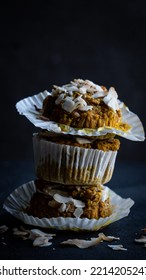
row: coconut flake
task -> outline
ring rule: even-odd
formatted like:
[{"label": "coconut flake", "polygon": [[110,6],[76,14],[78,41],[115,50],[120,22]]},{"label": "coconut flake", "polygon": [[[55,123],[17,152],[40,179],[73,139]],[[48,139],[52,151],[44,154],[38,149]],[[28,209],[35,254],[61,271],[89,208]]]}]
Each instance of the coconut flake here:
[{"label": "coconut flake", "polygon": [[104,97],[106,94],[106,92],[104,91],[99,91],[95,93],[91,96],[94,98]]},{"label": "coconut flake", "polygon": [[81,87],[77,90],[82,94],[86,94],[87,92],[88,87],[86,85]]},{"label": "coconut flake", "polygon": [[34,242],[33,240],[33,245],[34,247],[38,246],[41,247],[48,246],[52,245],[52,242],[48,242],[48,238],[43,236],[35,238]]},{"label": "coconut flake", "polygon": [[107,189],[103,188],[102,193],[101,201],[104,202],[109,196],[109,191]]},{"label": "coconut flake", "polygon": [[62,103],[61,104],[62,108],[66,111],[70,113],[77,109],[84,111],[87,111],[93,108],[93,106],[88,106],[86,102],[82,97],[82,95],[79,96],[73,100],[73,97],[67,96],[64,98]]},{"label": "coconut flake", "polygon": [[54,194],[53,198],[58,202],[62,204],[63,203],[68,203],[72,202],[73,203],[75,207],[82,207],[80,208],[85,207],[85,203],[79,200],[74,199],[71,197],[66,197],[61,195],[57,193],[55,194]]},{"label": "coconut flake", "polygon": [[96,91],[103,91],[102,87],[95,84],[92,81],[79,79],[74,79],[74,81],[70,82],[77,87],[79,93],[80,92],[82,94],[87,94],[85,93],[90,92],[92,93]]},{"label": "coconut flake", "polygon": [[74,99],[76,110],[78,107],[82,107],[87,106],[87,105],[86,101],[82,98],[82,95],[79,96]]},{"label": "coconut flake", "polygon": [[13,233],[15,236],[19,236],[20,237],[24,240],[25,240],[29,239],[33,241],[33,246],[38,246],[42,247],[45,246],[49,246],[53,243],[47,241],[53,238],[56,234],[54,234],[46,233],[38,229],[34,229],[28,230],[22,227],[21,227],[20,231],[18,228],[13,228]]},{"label": "coconut flake", "polygon": [[38,229],[32,229],[30,230],[29,239],[33,239],[37,237],[48,237],[48,239],[52,239],[53,236],[55,236],[55,234],[46,233]]},{"label": "coconut flake", "polygon": [[117,97],[118,98],[117,92],[115,91],[114,87],[110,87],[110,88],[107,94],[103,99],[103,102],[109,107],[114,110],[114,111],[119,110],[119,105]]},{"label": "coconut flake", "polygon": [[56,96],[61,93],[65,93],[68,91],[63,87],[65,86],[60,86],[62,87],[54,85],[52,91],[52,96]]},{"label": "coconut flake", "polygon": [[13,234],[16,236],[22,237],[27,235],[30,234],[26,231],[20,230],[18,228],[14,228],[13,230]]},{"label": "coconut flake", "polygon": [[67,93],[68,92],[71,96],[73,93],[73,92],[78,91],[78,87],[71,84],[66,84],[68,85],[64,85],[63,87]]},{"label": "coconut flake", "polygon": [[65,212],[66,208],[66,204],[64,203],[62,203],[60,207],[58,209],[59,212],[61,213]]},{"label": "coconut flake", "polygon": [[80,144],[85,144],[92,143],[92,141],[88,139],[79,137],[76,137],[75,140]]},{"label": "coconut flake", "polygon": [[55,200],[60,203],[62,204],[63,203],[67,203],[72,201],[72,198],[70,197],[63,196],[57,193],[55,193],[53,197],[54,199]]},{"label": "coconut flake", "polygon": [[71,99],[73,98],[68,96],[64,99],[64,101],[61,105],[64,110],[70,113],[74,110],[75,106],[75,102]]},{"label": "coconut flake", "polygon": [[49,195],[53,197],[56,193],[62,196],[63,196],[67,197],[68,193],[66,191],[62,191],[57,189],[50,189],[48,192]]},{"label": "coconut flake", "polygon": [[73,245],[77,246],[77,247],[82,249],[97,245],[98,244],[102,241],[102,237],[97,237],[99,238],[96,238],[93,240],[75,239],[69,239],[60,243],[63,245]]},{"label": "coconut flake", "polygon": [[146,243],[146,236],[142,235],[140,238],[136,239],[135,238],[135,242],[142,243]]},{"label": "coconut flake", "polygon": [[[86,248],[97,245],[98,244],[103,241],[108,241],[119,240],[119,237],[109,236],[107,236],[103,233],[99,233],[97,238],[91,238],[90,240],[76,239],[69,239],[65,241],[64,241],[60,244],[67,245],[74,245],[78,247],[84,249],[82,248]],[[122,250],[128,250],[124,248],[123,248]],[[123,246],[121,245],[115,245],[118,246]]]},{"label": "coconut flake", "polygon": [[75,109],[80,109],[78,110],[85,111],[92,110],[93,106],[89,105],[87,105],[86,101],[80,96],[79,95],[78,100],[75,101]]},{"label": "coconut flake", "polygon": [[61,93],[55,101],[55,104],[58,105],[59,105],[64,98],[65,95],[62,93],[62,95]]},{"label": "coconut flake", "polygon": [[61,103],[62,108],[66,111],[70,113],[76,109],[78,108],[79,110],[84,111],[92,110],[93,106],[88,106],[86,102],[82,97],[82,95],[79,96],[73,100],[73,96],[69,96],[63,97],[66,95],[63,93],[69,93],[67,94],[72,95],[74,91],[77,91],[81,93],[81,94],[85,94],[87,92],[95,93],[91,96],[94,98],[104,97],[103,100],[106,105],[111,108],[115,111],[119,109],[118,99],[117,101],[118,96],[114,88],[112,86],[107,93],[105,90],[104,90],[99,86],[88,80],[82,81],[84,80],[77,80],[74,85],[68,84],[70,85],[65,85],[61,87],[55,87],[55,92],[61,93],[55,101],[56,105],[58,105]]},{"label": "coconut flake", "polygon": [[89,105],[81,107],[77,108],[82,111],[87,111],[92,110],[93,106]]},{"label": "coconut flake", "polygon": [[74,212],[75,213],[73,213],[76,218],[80,218],[83,213],[83,209],[81,207],[77,207]]},{"label": "coconut flake", "polygon": [[127,249],[122,246],[124,245],[120,244],[118,245],[108,245],[108,247],[112,249],[117,251],[118,250],[127,251]]},{"label": "coconut flake", "polygon": [[104,92],[105,90],[100,86],[96,84],[95,83],[95,87],[98,93],[99,92]]},{"label": "coconut flake", "polygon": [[103,233],[99,233],[98,236],[102,237],[102,240],[107,241],[119,240],[121,238],[112,236],[107,236]]},{"label": "coconut flake", "polygon": [[73,79],[75,80],[71,81],[71,84],[76,85],[74,86],[81,87],[83,85],[85,85],[85,81],[82,79]]}]

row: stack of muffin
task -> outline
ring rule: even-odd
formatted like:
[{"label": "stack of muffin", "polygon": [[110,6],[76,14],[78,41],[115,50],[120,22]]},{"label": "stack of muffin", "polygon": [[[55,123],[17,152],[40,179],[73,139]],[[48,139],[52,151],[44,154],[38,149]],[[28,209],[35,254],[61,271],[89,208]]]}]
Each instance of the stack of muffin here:
[{"label": "stack of muffin", "polygon": [[[107,183],[112,177],[117,151],[120,146],[120,141],[114,137],[114,134],[108,133],[102,136],[83,136],[59,133],[50,133],[44,129],[41,132],[33,136],[34,152],[35,163],[37,179],[35,182],[37,191],[32,198],[30,205],[27,209],[27,213],[40,218],[47,217],[74,217],[94,219],[104,218],[111,215],[112,209],[109,194],[105,192],[103,184]],[[64,132],[68,126],[79,129],[94,129],[98,127],[109,126],[117,127],[122,125],[124,129],[129,129],[128,125],[122,123],[120,108],[117,102],[117,96],[115,90],[111,87],[109,91],[104,87],[100,87],[87,80],[85,81],[78,79],[62,87],[53,86],[52,94],[46,97],[43,103],[43,106],[40,111],[42,117],[63,125]],[[114,97],[112,101],[109,96],[110,101],[106,100],[109,94]],[[111,106],[107,105],[111,102]]]},{"label": "stack of muffin", "polygon": [[[103,186],[111,179],[114,169],[117,152],[120,146],[120,141],[114,136],[119,135],[134,140],[144,140],[143,132],[135,132],[130,122],[123,121],[123,111],[126,107],[118,100],[118,96],[113,86],[108,90],[103,86],[99,86],[88,80],[76,79],[65,86],[54,86],[51,93],[46,91],[35,97],[31,101],[31,106],[35,100],[34,106],[35,110],[32,117],[32,112],[27,111],[22,107],[28,103],[21,100],[17,106],[19,112],[24,114],[33,123],[41,128],[40,132],[33,135],[33,140],[34,156],[36,175],[35,186],[36,190],[31,199],[28,206],[25,210],[26,213],[34,217],[43,218],[61,217],[66,218],[95,219],[97,220],[111,216],[114,208],[111,202],[109,189]],[[134,113],[129,119],[129,110],[127,110],[128,119],[135,121]],[[143,128],[137,116],[136,121],[140,124],[140,130]]]}]

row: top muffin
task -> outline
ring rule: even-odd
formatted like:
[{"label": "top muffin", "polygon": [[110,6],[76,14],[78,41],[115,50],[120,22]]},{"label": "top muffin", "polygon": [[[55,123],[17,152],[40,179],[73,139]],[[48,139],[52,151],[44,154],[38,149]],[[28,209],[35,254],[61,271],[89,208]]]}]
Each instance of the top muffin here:
[{"label": "top muffin", "polygon": [[129,108],[121,101],[118,98],[117,92],[115,91],[114,87],[110,87],[109,90],[104,86],[100,86],[88,80],[75,79],[68,84],[61,86],[53,86],[52,92],[44,91],[29,97],[23,99],[16,103],[16,107],[19,113],[24,116],[37,127],[47,131],[62,134],[66,134],[84,137],[100,137],[112,134],[120,136],[133,141],[145,141],[145,135],[143,126],[138,116],[129,110]]},{"label": "top muffin", "polygon": [[130,125],[122,122],[122,115],[121,111],[117,93],[112,86],[108,91],[106,87],[97,85],[92,82],[88,80],[75,79],[66,85],[60,86],[53,86],[51,94],[44,99],[42,111],[42,115],[50,120],[54,121],[58,123],[62,124],[76,128],[85,128],[96,129],[102,127],[112,127],[126,131],[130,129]]}]

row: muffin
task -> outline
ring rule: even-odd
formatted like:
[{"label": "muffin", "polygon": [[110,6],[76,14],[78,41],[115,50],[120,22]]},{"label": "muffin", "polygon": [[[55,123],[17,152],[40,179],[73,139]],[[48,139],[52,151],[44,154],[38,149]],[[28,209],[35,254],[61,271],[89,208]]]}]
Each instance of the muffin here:
[{"label": "muffin", "polygon": [[120,146],[120,141],[114,137],[110,137],[106,139],[75,137],[69,135],[66,137],[56,135],[52,135],[48,133],[41,132],[33,135],[34,163],[35,161],[35,172],[37,177],[44,180],[68,185],[99,185],[107,183],[111,178],[113,173],[117,152]]},{"label": "muffin", "polygon": [[[46,182],[43,188],[44,184],[39,184],[39,185],[43,186],[38,188],[38,184],[36,189],[36,181],[33,180],[22,185],[15,189],[6,199],[3,206],[5,210],[6,210],[18,219],[29,225],[37,226],[42,227],[47,229],[52,228],[59,230],[88,231],[96,231],[108,225],[129,215],[130,209],[134,203],[133,199],[127,198],[123,198],[106,186],[103,187],[102,194],[102,200],[99,202],[102,204],[109,198],[110,207],[107,203],[107,210],[111,211],[111,215],[104,218],[95,219],[91,218],[76,218],[75,216],[71,217],[61,217],[63,216],[48,218],[40,218],[36,216],[40,214],[40,205],[46,197],[46,191],[48,194],[48,188],[46,188]],[[35,203],[34,207],[32,208],[31,200],[37,191],[38,192],[43,195],[42,199],[39,199],[38,203]],[[81,203],[87,203],[82,201],[82,196],[77,199],[81,201],[78,206],[83,206]],[[91,198],[92,196],[87,195],[87,192],[82,192],[86,195],[86,200]],[[61,191],[60,189],[63,185],[58,185],[53,187],[55,187]],[[78,212],[78,216],[82,212],[76,209],[76,215]],[[96,192],[100,193],[99,185]],[[100,209],[106,210],[106,207],[103,208],[101,205]],[[80,210],[86,210],[82,207],[80,207]],[[52,188],[53,183],[49,183]],[[93,187],[95,191],[96,186],[90,186]],[[72,191],[76,190],[73,185],[73,189]],[[45,212],[42,216],[47,215]],[[53,211],[53,207],[49,210]],[[37,212],[34,213],[34,208]],[[68,191],[68,185],[67,187],[67,193]],[[76,193],[79,193],[78,189]],[[96,206],[99,204],[97,202]],[[100,213],[99,215],[104,215]],[[89,186],[85,186],[86,188]],[[95,196],[92,197],[95,198]]]},{"label": "muffin", "polygon": [[54,86],[51,92],[44,90],[44,91],[29,97],[23,99],[16,103],[16,107],[20,115],[23,115],[35,126],[48,131],[68,135],[68,134],[77,136],[90,137],[98,137],[105,136],[108,134],[114,134],[133,141],[144,141],[145,138],[143,126],[138,116],[129,110],[129,108],[121,101],[118,98],[117,92],[115,91],[114,87],[110,87],[108,91],[105,86],[100,86],[88,80],[76,79],[75,80],[66,85],[60,86]]},{"label": "muffin", "polygon": [[36,187],[36,191],[32,197],[28,207],[25,210],[27,214],[35,217],[42,218],[62,217],[66,218],[70,217],[77,218],[81,218],[96,219],[109,217],[112,213],[112,207],[110,202],[110,198],[108,194],[105,195],[104,187],[95,185],[91,186],[68,186],[66,189],[66,186],[59,184],[52,184],[50,181],[49,183],[42,180],[36,180],[35,183]]},{"label": "muffin", "polygon": [[119,128],[125,131],[129,130],[130,126],[127,124],[122,122],[122,116],[120,106],[117,100],[118,96],[114,88],[112,87],[108,90],[103,86],[99,86],[88,80],[76,79],[69,84],[59,87],[61,86],[54,86],[52,90],[51,95],[48,95],[43,102],[42,115],[52,121],[72,127],[77,128],[84,129],[82,128],[96,129],[102,127],[110,127]]}]

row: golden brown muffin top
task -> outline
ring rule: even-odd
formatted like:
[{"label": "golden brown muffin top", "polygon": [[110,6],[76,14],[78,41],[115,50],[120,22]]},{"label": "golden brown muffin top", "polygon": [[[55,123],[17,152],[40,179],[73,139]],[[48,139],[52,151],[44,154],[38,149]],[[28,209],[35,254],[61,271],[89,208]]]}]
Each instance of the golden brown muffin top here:
[{"label": "golden brown muffin top", "polygon": [[120,108],[120,104],[118,100],[118,96],[116,91],[115,91],[114,87],[110,87],[107,91],[106,87],[97,85],[92,82],[88,80],[75,79],[66,85],[60,86],[53,86],[51,94],[46,97],[43,103],[42,116],[58,123],[72,127],[77,128],[85,128],[96,129],[102,127],[110,127],[119,128],[127,131],[130,127],[122,123],[122,116]]}]

